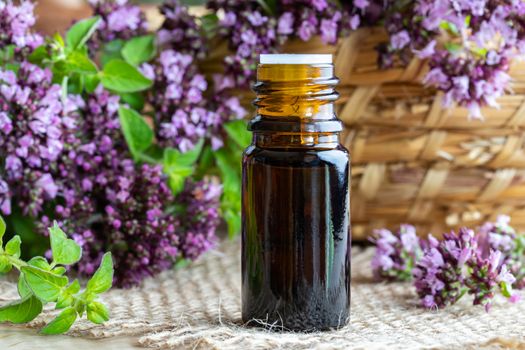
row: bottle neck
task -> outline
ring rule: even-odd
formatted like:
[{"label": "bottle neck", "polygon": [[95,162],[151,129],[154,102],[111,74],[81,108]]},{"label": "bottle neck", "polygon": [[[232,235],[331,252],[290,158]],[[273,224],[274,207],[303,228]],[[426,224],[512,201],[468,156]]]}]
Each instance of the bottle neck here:
[{"label": "bottle neck", "polygon": [[322,133],[290,133],[268,132],[254,132],[253,139],[253,143],[260,148],[272,148],[276,149],[291,148],[327,149],[335,149],[339,144],[338,132]]},{"label": "bottle neck", "polygon": [[342,125],[335,115],[334,102],[338,97],[335,87],[338,82],[337,78],[333,76],[333,64],[308,65],[304,64],[260,64],[257,71],[257,83],[253,86],[257,96],[254,103],[257,109],[256,117],[249,123],[249,129],[254,132],[254,140],[257,145],[264,147],[334,147],[338,145],[337,138],[338,134],[342,129]]}]

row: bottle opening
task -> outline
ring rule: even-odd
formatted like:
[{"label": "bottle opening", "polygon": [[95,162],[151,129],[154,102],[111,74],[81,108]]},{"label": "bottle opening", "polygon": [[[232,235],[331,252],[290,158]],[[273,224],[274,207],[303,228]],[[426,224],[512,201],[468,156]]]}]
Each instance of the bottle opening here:
[{"label": "bottle opening", "polygon": [[303,64],[307,65],[318,64],[332,64],[332,54],[260,54],[260,64]]}]

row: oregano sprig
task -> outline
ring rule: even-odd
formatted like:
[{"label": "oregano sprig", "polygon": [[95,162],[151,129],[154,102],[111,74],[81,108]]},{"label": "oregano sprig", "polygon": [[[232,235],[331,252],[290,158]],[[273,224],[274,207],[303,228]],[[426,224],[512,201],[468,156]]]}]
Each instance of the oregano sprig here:
[{"label": "oregano sprig", "polygon": [[45,257],[37,256],[32,258],[27,262],[21,259],[21,239],[17,234],[3,246],[3,237],[6,231],[5,221],[0,216],[0,273],[7,273],[14,268],[19,271],[18,290],[20,299],[0,307],[0,322],[23,323],[29,322],[38,316],[42,311],[45,304],[54,303],[56,309],[64,309],[61,313],[40,331],[44,334],[60,334],[68,331],[75,321],[86,313],[89,320],[94,323],[101,324],[109,319],[109,312],[106,306],[97,300],[98,296],[111,288],[113,277],[113,264],[111,253],[107,253],[103,256],[100,266],[88,282],[85,289],[81,290],[80,282],[76,279],[71,282],[65,274],[67,266],[74,264],[80,260],[82,255],[82,249],[75,241],[69,238],[56,223],[49,229],[52,257],[51,263]]}]

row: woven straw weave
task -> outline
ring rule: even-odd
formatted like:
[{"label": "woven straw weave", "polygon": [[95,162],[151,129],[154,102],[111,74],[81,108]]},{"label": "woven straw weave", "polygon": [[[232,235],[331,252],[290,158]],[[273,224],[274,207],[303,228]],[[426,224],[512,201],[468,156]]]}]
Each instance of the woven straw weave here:
[{"label": "woven straw weave", "polygon": [[[353,249],[352,271],[352,305],[350,325],[338,331],[308,334],[290,333],[279,333],[240,326],[240,275],[239,246],[237,242],[226,242],[218,251],[208,254],[189,268],[166,272],[155,278],[147,280],[142,287],[129,290],[112,290],[102,299],[109,305],[112,315],[111,320],[102,326],[95,326],[83,320],[74,325],[69,334],[73,336],[100,338],[122,335],[138,336],[140,346],[165,349],[406,349],[525,348],[525,302],[514,305],[498,299],[489,314],[481,307],[471,307],[468,296],[457,305],[441,311],[426,311],[417,307],[415,295],[409,283],[378,284],[372,281],[369,266],[372,250]],[[0,298],[2,303],[17,297],[15,284],[0,281]],[[41,327],[44,321],[49,321],[56,311],[47,311],[28,327]]]},{"label": "woven straw weave", "polygon": [[[403,222],[414,223],[425,236],[430,230],[437,234],[462,225],[473,226],[490,219],[497,212],[519,218],[525,210],[525,178],[522,173],[525,168],[525,61],[514,61],[510,71],[513,81],[513,93],[499,99],[501,109],[483,108],[484,121],[471,121],[465,108],[442,109],[442,95],[422,84],[428,68],[424,61],[414,59],[406,66],[394,61],[394,67],[387,70],[378,69],[376,46],[388,39],[382,28],[363,28],[340,40],[337,46],[326,45],[317,37],[306,43],[298,40],[287,42],[281,51],[292,53],[333,53],[336,74],[340,79],[338,90],[341,97],[336,103],[338,115],[346,127],[340,140],[351,151],[354,177],[352,184],[353,195],[352,216],[354,239],[363,239],[375,228],[387,226],[392,228]],[[220,72],[223,68],[222,59],[229,53],[226,44],[219,42],[201,67],[205,73]],[[245,90],[237,93],[248,107],[254,96],[251,91]],[[518,228],[525,229],[525,219],[513,221]]]}]

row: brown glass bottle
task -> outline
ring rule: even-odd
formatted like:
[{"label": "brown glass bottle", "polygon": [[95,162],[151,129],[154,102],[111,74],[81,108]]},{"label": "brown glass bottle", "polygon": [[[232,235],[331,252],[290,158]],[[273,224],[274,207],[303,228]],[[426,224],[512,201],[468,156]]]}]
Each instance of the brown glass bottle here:
[{"label": "brown glass bottle", "polygon": [[248,127],[254,134],[252,144],[246,149],[243,159],[242,280],[242,320],[248,324],[300,331],[310,331],[337,328],[346,324],[349,316],[350,296],[349,166],[349,153],[338,143],[338,135],[342,127],[334,112],[333,102],[339,97],[334,89],[337,83],[329,55],[263,55],[258,70],[258,81],[255,86],[257,114]]}]

